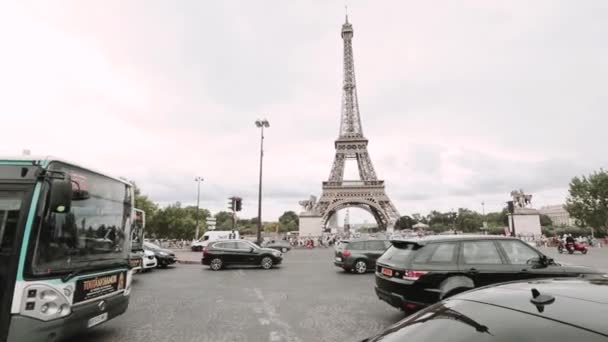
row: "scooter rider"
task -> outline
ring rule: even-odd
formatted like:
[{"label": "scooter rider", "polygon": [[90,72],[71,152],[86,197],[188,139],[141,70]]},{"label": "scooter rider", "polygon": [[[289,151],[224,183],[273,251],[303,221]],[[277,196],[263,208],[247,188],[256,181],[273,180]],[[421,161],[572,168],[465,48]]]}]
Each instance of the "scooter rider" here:
[{"label": "scooter rider", "polygon": [[566,238],[566,242],[567,244],[570,243],[574,244],[575,242],[575,241],[571,234],[567,234],[569,235]]}]

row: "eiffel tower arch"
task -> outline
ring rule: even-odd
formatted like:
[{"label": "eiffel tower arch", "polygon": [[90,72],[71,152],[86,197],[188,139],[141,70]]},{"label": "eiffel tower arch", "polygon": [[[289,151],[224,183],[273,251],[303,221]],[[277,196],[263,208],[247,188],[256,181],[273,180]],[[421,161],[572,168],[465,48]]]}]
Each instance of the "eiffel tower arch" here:
[{"label": "eiffel tower arch", "polygon": [[[322,183],[322,194],[318,202],[314,196],[310,200],[299,202],[306,210],[300,215],[302,235],[320,233],[327,223],[331,216],[341,209],[348,207],[360,207],[371,213],[376,220],[380,229],[392,231],[395,223],[400,217],[398,212],[386,193],[384,181],[378,179],[367,149],[368,141],[363,134],[357,96],[352,45],[353,29],[346,16],[346,21],[343,25],[341,32],[344,48],[343,75],[344,73],[340,128],[339,135],[335,142],[335,156],[328,180]],[[345,162],[348,160],[356,160],[359,180],[344,180]]]}]

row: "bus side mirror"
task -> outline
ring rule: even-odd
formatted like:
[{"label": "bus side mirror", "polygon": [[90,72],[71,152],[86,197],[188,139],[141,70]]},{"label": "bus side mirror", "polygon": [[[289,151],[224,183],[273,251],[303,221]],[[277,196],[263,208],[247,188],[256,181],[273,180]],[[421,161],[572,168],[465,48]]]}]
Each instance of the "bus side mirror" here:
[{"label": "bus side mirror", "polygon": [[67,213],[71,210],[72,194],[73,194],[72,189],[71,178],[68,174],[64,174],[62,178],[50,178],[50,189],[49,202],[48,207],[51,212],[56,213]]}]

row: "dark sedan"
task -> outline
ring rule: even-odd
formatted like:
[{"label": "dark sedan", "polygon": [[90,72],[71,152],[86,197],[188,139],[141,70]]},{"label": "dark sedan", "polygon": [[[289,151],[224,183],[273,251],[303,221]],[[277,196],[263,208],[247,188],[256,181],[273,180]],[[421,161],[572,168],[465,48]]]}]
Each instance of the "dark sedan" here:
[{"label": "dark sedan", "polygon": [[246,240],[219,240],[211,243],[203,249],[203,257],[201,261],[202,265],[208,265],[213,270],[217,271],[228,265],[260,266],[265,269],[269,269],[282,262],[282,253],[276,250],[268,248],[262,248],[251,242]]},{"label": "dark sedan", "polygon": [[363,342],[399,342],[403,341],[434,342],[462,341],[473,342],[534,341],[575,341],[596,342],[608,340],[608,327],[605,322],[608,312],[608,279],[600,277],[589,277],[589,279],[545,279],[523,282],[508,283],[467,292],[445,300],[408,317],[387,329],[379,335]]},{"label": "dark sedan", "polygon": [[144,242],[144,248],[154,253],[158,263],[158,267],[165,268],[169,265],[176,263],[176,258],[174,252],[168,249],[165,249],[152,243],[148,242]]},{"label": "dark sedan", "polygon": [[399,240],[392,241],[392,246],[377,260],[376,275],[376,294],[380,299],[397,308],[412,312],[458,293],[475,288],[503,282],[536,278],[567,277],[577,277],[583,274],[596,274],[600,272],[586,267],[560,265],[519,239],[499,236],[475,235],[457,235],[453,236],[436,236],[419,239]]}]

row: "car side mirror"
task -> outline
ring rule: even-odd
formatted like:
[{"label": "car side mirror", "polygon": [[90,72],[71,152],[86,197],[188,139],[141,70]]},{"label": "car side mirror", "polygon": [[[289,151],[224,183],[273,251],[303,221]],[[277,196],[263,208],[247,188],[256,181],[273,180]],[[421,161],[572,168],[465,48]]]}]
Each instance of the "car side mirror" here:
[{"label": "car side mirror", "polygon": [[54,213],[68,213],[71,209],[72,195],[73,195],[71,178],[68,174],[64,174],[62,178],[50,178],[50,190],[48,206],[49,210]]}]

